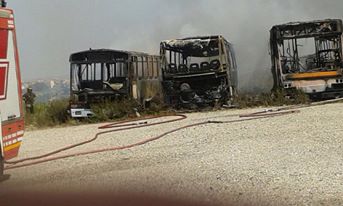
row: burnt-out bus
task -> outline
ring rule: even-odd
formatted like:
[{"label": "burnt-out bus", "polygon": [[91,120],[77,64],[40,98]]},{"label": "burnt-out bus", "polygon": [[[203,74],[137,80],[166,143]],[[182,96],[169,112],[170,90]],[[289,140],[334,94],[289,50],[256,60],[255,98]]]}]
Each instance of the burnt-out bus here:
[{"label": "burnt-out bus", "polygon": [[195,37],[180,39],[169,40],[161,42],[160,48],[161,62],[161,68],[163,72],[163,86],[166,103],[177,106],[198,107],[231,104],[237,93],[237,68],[233,46],[226,39],[221,36],[204,36],[202,37]]},{"label": "burnt-out bus", "polygon": [[329,19],[327,20],[291,23],[274,26],[271,30],[270,45],[271,51],[272,71],[274,79],[274,89],[284,88],[287,92],[296,89],[301,90],[307,94],[313,99],[324,99],[329,98],[342,97],[343,93],[343,78],[342,74],[343,62],[342,55],[343,51],[342,44],[342,21],[338,19]]},{"label": "burnt-out bus", "polygon": [[162,93],[160,63],[160,57],[144,53],[101,49],[91,50],[75,53],[70,56],[70,81],[71,108],[70,110],[72,117],[87,117],[93,115],[90,109],[90,105],[106,101],[113,101],[128,98],[136,100],[143,105],[145,101],[155,97],[161,98]]}]

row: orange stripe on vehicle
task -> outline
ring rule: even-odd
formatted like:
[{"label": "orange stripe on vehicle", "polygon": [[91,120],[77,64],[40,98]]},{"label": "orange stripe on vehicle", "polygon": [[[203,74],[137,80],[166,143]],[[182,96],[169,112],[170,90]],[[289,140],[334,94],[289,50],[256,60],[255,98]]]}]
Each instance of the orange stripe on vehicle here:
[{"label": "orange stripe on vehicle", "polygon": [[17,148],[13,148],[13,149],[8,151],[4,151],[4,156],[5,160],[9,160],[18,156],[19,151],[19,147],[15,147]]},{"label": "orange stripe on vehicle", "polygon": [[21,142],[17,142],[17,143],[10,145],[4,148],[5,153],[6,152],[16,148],[19,148],[21,144]]},{"label": "orange stripe on vehicle", "polygon": [[329,71],[325,72],[315,72],[301,73],[291,74],[287,75],[287,79],[291,80],[300,79],[306,79],[321,78],[336,77],[342,75],[340,72],[336,71]]}]

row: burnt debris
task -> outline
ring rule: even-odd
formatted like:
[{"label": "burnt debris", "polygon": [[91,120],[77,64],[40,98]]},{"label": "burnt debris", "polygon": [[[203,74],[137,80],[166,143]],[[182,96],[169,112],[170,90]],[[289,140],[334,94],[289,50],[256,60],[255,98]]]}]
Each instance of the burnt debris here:
[{"label": "burnt debris", "polygon": [[165,99],[167,103],[176,106],[193,107],[214,106],[216,105],[231,104],[237,92],[237,69],[234,50],[231,44],[221,36],[207,36],[205,37],[194,37],[182,39],[167,40],[161,43],[161,65],[163,73],[163,86],[165,93]]}]

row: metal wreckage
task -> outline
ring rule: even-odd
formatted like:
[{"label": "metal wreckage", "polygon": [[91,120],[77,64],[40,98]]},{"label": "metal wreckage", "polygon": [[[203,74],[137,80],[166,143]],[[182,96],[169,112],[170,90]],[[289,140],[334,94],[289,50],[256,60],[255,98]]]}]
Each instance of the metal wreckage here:
[{"label": "metal wreckage", "polygon": [[220,106],[225,104],[230,105],[237,93],[237,68],[234,51],[232,45],[221,36],[207,36],[203,37],[195,37],[163,41],[160,46],[161,64],[161,68],[163,72],[163,84],[165,99],[166,104],[182,107],[195,108],[209,106]]},{"label": "metal wreckage", "polygon": [[[161,42],[160,47],[160,56],[151,55],[137,52],[127,52],[111,50],[93,50],[71,54],[71,108],[73,116],[84,117],[91,115],[89,104],[94,100],[129,98],[135,99],[142,104],[154,98],[164,99],[165,104],[179,108],[188,108],[193,109],[210,106],[232,105],[237,95],[237,66],[233,46],[223,36],[218,35],[214,36],[205,36],[168,40]],[[342,40],[343,28],[342,21],[337,19],[330,19],[321,21],[297,22],[274,26],[270,32],[270,50],[274,83],[274,89],[282,88],[291,94],[294,89],[302,90],[313,99],[343,97],[343,44]]]},{"label": "metal wreckage", "polygon": [[343,78],[342,74],[343,66],[342,52],[343,54],[342,37],[343,30],[342,21],[338,19],[329,19],[327,20],[304,22],[297,22],[274,26],[270,32],[270,45],[271,51],[272,71],[274,79],[274,88],[282,88],[288,91],[296,89],[302,90],[313,99],[324,99],[329,98],[342,97],[343,93]]},{"label": "metal wreckage", "polygon": [[221,36],[209,36],[207,37],[198,37],[165,41],[161,43],[161,56],[150,55],[145,53],[102,49],[84,51],[75,53],[70,56],[70,76],[71,82],[70,86],[71,102],[70,109],[72,117],[87,117],[92,115],[90,108],[91,104],[108,100],[111,101],[124,98],[131,98],[143,105],[154,98],[163,99],[167,105],[192,109],[209,106],[220,106],[225,104],[230,105],[237,93],[237,69],[234,51],[232,45]]},{"label": "metal wreckage", "polygon": [[106,101],[114,101],[126,98],[134,99],[142,105],[154,98],[160,98],[162,93],[160,65],[160,57],[155,55],[150,55],[145,53],[104,49],[89,50],[71,54],[70,59],[70,111],[72,117],[88,117],[94,115],[90,109],[90,105]]}]

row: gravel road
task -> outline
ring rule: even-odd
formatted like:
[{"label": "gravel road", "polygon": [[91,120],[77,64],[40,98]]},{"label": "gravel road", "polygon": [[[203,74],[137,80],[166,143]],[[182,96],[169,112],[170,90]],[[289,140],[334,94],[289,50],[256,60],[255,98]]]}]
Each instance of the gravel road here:
[{"label": "gravel road", "polygon": [[[183,130],[142,146],[123,151],[110,152],[66,159],[8,171],[11,175],[10,180],[0,183],[0,194],[17,190],[66,192],[70,191],[87,192],[91,191],[116,192],[132,192],[140,194],[151,194],[200,201],[210,204],[226,205],[228,202],[252,205],[343,205],[343,126],[342,103],[333,104],[301,109],[300,113],[266,119],[220,125],[211,124]],[[101,136],[97,141],[62,154],[79,151],[133,143],[144,138],[154,136],[177,127],[206,120],[225,120],[238,119],[230,115],[264,110],[262,109],[226,110],[211,112],[187,114],[188,118],[183,121]],[[96,129],[100,124],[33,131],[26,132],[19,158],[37,155],[90,138],[100,130]]]}]

